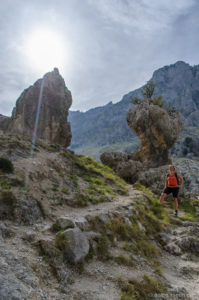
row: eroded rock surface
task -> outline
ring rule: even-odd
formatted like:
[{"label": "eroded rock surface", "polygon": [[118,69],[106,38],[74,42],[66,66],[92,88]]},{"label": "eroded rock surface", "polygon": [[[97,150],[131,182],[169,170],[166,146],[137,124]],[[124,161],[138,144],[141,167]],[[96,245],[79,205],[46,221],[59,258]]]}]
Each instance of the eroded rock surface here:
[{"label": "eroded rock surface", "polygon": [[[67,121],[68,111],[72,103],[72,98],[71,93],[67,88],[63,79],[59,73],[58,69],[55,69],[51,72],[45,74],[43,78],[36,81],[34,85],[24,90],[23,92],[16,102],[16,106],[13,110],[11,118],[0,116],[0,128],[3,130],[8,130],[13,133],[32,137],[33,135],[36,122],[38,122],[37,138],[42,139],[50,143],[59,144],[65,147],[70,146],[71,136],[70,123]],[[38,104],[40,101],[40,110]]]},{"label": "eroded rock surface", "polygon": [[178,136],[183,126],[182,122],[177,112],[168,113],[166,109],[162,108],[157,105],[151,105],[149,99],[145,99],[142,103],[129,110],[127,116],[127,122],[129,126],[135,134],[139,137],[141,141],[141,145],[139,149],[136,153],[135,158],[140,161],[148,164],[149,166],[154,167],[170,163],[168,156],[168,150],[172,147]]}]

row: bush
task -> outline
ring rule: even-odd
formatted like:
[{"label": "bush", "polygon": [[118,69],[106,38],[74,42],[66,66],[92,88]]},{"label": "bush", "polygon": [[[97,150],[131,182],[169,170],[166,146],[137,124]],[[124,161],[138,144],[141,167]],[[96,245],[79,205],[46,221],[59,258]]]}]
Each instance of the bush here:
[{"label": "bush", "polygon": [[12,162],[8,159],[1,157],[0,158],[0,170],[1,170],[5,173],[12,173],[14,171],[14,167]]}]

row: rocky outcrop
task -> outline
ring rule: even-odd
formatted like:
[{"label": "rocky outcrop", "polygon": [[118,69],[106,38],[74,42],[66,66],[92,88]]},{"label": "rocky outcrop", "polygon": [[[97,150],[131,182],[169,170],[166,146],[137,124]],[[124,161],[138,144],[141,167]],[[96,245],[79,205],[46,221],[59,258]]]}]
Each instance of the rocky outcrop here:
[{"label": "rocky outcrop", "polygon": [[150,99],[145,99],[142,103],[129,110],[127,114],[127,122],[129,126],[133,131],[141,140],[141,145],[139,149],[135,155],[135,159],[148,164],[149,166],[154,167],[170,163],[168,156],[168,149],[172,147],[178,136],[180,131],[183,127],[183,124],[179,117],[178,113],[174,111],[170,113],[165,109],[160,107],[157,105],[150,104]]},{"label": "rocky outcrop", "polygon": [[85,234],[77,227],[75,228],[73,228],[65,230],[61,235],[62,239],[66,240],[65,241],[65,247],[64,252],[67,260],[72,263],[77,263],[84,260],[83,259],[88,255],[89,249],[89,242]]},{"label": "rocky outcrop", "polygon": [[32,137],[37,123],[38,125],[36,136],[50,143],[59,144],[65,147],[70,146],[71,136],[70,123],[67,121],[68,111],[72,103],[72,98],[71,93],[67,88],[63,79],[59,73],[58,69],[55,69],[51,72],[45,74],[43,78],[38,80],[34,85],[23,91],[23,92],[16,102],[16,106],[13,110],[11,119],[1,116],[0,117],[0,128],[4,130],[7,129],[13,133]]},{"label": "rocky outcrop", "polygon": [[5,131],[9,126],[11,121],[11,118],[9,117],[4,116],[0,114],[0,129]]},{"label": "rocky outcrop", "polygon": [[138,181],[143,185],[150,188],[154,193],[160,194],[164,186],[164,181],[165,177],[169,170],[169,166],[167,165],[154,168],[148,168],[147,165],[133,159],[134,154],[128,155],[124,153],[118,152],[104,152],[100,158],[102,162],[110,167],[121,177],[125,180],[130,183],[134,183]]},{"label": "rocky outcrop", "polygon": [[127,181],[133,183],[137,181],[139,172],[143,167],[141,162],[132,160],[130,155],[120,152],[104,152],[100,157],[101,161],[106,165],[112,168],[117,174],[118,175]]}]

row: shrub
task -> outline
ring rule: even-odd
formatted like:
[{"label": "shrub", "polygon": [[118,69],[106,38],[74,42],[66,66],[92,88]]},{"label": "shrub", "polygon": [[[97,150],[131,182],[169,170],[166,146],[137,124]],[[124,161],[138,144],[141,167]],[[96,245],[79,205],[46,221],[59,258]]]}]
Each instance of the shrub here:
[{"label": "shrub", "polygon": [[13,173],[14,169],[13,163],[8,159],[1,157],[0,158],[0,170],[1,170],[6,173]]},{"label": "shrub", "polygon": [[135,279],[129,280],[128,284],[122,288],[123,292],[121,299],[122,300],[131,300],[142,299],[144,300],[153,299],[153,294],[159,294],[165,292],[165,288],[161,281],[159,280],[150,278],[148,275],[144,275],[142,281],[139,281]]}]

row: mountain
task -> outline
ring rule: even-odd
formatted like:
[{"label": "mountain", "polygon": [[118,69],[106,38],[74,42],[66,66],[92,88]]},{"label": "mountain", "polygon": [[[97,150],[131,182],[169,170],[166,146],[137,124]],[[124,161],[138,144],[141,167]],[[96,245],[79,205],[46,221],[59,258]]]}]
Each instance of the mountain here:
[{"label": "mountain", "polygon": [[[140,97],[142,88],[142,87],[123,96],[122,100],[114,104],[111,102],[104,106],[91,109],[86,112],[74,111],[69,111],[69,121],[71,122],[72,138],[71,148],[77,150],[86,148],[103,147],[106,145],[135,141],[135,137],[126,122],[126,116],[128,109],[134,105],[129,102],[134,97]],[[179,61],[174,64],[169,65],[159,69],[154,72],[151,80],[153,80],[156,86],[154,96],[162,94],[164,104],[168,106],[170,101],[177,109],[181,111],[181,117],[186,127],[187,126],[199,126],[199,65],[191,66],[183,61]]]}]

